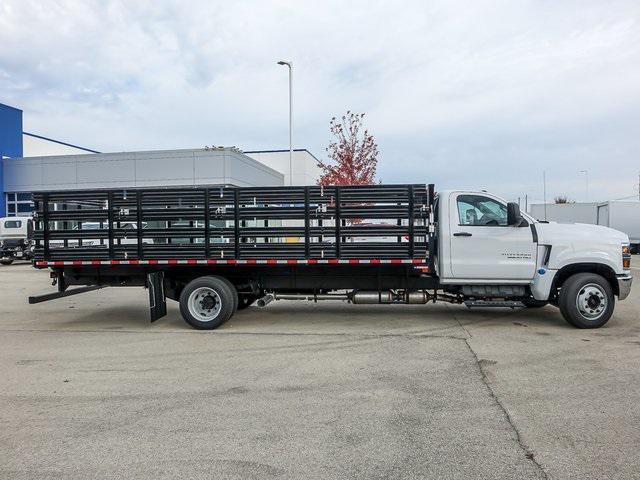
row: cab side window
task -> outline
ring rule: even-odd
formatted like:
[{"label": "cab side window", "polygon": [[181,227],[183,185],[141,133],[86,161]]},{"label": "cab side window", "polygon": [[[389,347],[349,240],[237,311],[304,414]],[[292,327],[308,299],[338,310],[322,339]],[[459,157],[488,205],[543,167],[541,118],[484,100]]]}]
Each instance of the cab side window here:
[{"label": "cab side window", "polygon": [[459,217],[459,224],[465,226],[507,226],[507,210],[506,206],[499,202],[488,197],[477,195],[459,195],[457,198],[457,205]]}]

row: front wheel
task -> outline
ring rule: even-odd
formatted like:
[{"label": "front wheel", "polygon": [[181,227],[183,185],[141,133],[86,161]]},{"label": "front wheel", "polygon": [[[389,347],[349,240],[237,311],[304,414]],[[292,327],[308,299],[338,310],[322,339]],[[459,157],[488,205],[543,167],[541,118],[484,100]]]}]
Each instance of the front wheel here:
[{"label": "front wheel", "polygon": [[234,313],[237,303],[237,293],[232,285],[221,277],[213,276],[199,277],[192,281],[182,290],[179,301],[181,314],[187,323],[196,329],[209,330],[215,329],[229,319]]},{"label": "front wheel", "polygon": [[559,298],[559,309],[567,322],[577,328],[599,328],[607,323],[614,311],[615,299],[612,289],[608,281],[600,275],[588,273],[578,273],[568,278],[561,287]]},{"label": "front wheel", "polygon": [[11,258],[4,258],[0,259],[0,264],[5,265],[10,265],[13,263],[13,259]]}]

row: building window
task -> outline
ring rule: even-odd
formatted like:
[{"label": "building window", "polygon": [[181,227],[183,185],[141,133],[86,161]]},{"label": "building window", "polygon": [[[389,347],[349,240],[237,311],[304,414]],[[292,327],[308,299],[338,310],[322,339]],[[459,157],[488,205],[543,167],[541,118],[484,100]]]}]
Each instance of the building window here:
[{"label": "building window", "polygon": [[7,216],[30,216],[34,210],[34,205],[31,193],[6,193],[7,212]]}]

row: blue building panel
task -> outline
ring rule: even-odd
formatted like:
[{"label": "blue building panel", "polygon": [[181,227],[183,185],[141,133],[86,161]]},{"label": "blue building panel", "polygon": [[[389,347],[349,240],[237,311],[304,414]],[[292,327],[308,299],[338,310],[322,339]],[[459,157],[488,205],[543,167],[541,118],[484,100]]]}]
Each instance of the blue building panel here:
[{"label": "blue building panel", "polygon": [[[22,130],[23,132],[22,115],[22,110],[6,105],[0,103],[0,159],[3,157],[22,157],[23,153]],[[6,211],[6,199],[4,187],[3,162],[0,161],[0,216],[4,216]]]}]

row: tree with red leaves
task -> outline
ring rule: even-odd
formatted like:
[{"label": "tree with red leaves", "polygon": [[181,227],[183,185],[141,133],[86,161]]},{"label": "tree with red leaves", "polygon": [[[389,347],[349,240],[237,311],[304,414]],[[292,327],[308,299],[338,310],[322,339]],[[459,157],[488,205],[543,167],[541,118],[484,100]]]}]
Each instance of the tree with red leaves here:
[{"label": "tree with red leaves", "polygon": [[319,185],[369,185],[374,183],[377,165],[378,147],[373,136],[363,125],[364,113],[358,114],[348,111],[339,120],[334,116],[330,122],[330,130],[335,139],[326,149],[331,163],[318,162],[323,172],[318,182]]}]

